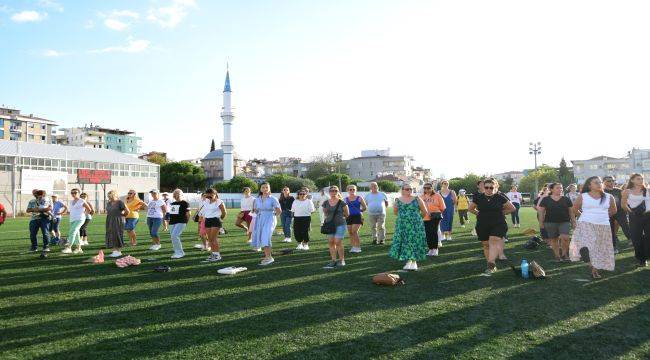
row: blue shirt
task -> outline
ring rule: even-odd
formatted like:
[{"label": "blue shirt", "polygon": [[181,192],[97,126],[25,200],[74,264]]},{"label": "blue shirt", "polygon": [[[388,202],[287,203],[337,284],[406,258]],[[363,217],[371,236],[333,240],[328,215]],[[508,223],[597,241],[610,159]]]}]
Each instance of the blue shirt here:
[{"label": "blue shirt", "polygon": [[65,205],[60,201],[57,201],[53,203],[53,207],[52,212],[56,218],[60,219],[62,217],[59,213],[60,209]]},{"label": "blue shirt", "polygon": [[386,212],[385,203],[388,199],[385,193],[381,192],[374,194],[372,192],[365,195],[365,200],[367,204],[368,210],[367,208],[369,214],[376,215],[385,214]]}]

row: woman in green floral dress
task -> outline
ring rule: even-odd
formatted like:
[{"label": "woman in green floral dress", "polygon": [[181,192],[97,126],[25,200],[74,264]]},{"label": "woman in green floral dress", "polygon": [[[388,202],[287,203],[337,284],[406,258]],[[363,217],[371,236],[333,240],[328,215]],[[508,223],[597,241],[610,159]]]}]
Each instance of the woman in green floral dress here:
[{"label": "woman in green floral dress", "polygon": [[407,261],[404,270],[417,270],[417,265],[416,261],[425,259],[428,250],[423,220],[426,214],[426,208],[424,202],[418,197],[412,194],[413,190],[409,184],[403,184],[401,191],[401,196],[395,200],[393,207],[394,214],[397,215],[396,225],[391,247],[389,252],[389,256],[400,261]]}]

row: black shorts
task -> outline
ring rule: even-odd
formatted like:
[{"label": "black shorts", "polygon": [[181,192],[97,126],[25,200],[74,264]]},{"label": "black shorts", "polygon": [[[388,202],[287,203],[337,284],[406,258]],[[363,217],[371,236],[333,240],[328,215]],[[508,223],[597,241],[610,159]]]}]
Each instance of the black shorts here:
[{"label": "black shorts", "polygon": [[503,238],[507,236],[508,227],[505,222],[490,222],[484,223],[482,222],[477,224],[476,229],[479,241],[488,241],[490,236]]},{"label": "black shorts", "polygon": [[171,215],[170,213],[166,213],[164,219],[164,220],[169,221],[171,220]]},{"label": "black shorts", "polygon": [[361,214],[356,214],[358,215],[349,215],[347,219],[346,220],[347,225],[355,225],[353,224],[363,225],[363,219]]},{"label": "black shorts", "polygon": [[205,218],[205,228],[221,228],[222,226],[222,222],[220,218]]}]

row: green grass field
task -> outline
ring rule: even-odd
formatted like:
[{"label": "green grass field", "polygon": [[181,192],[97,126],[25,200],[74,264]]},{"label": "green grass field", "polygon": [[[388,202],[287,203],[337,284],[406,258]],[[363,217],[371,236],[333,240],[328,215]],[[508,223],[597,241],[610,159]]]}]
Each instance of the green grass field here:
[{"label": "green grass field", "polygon": [[[263,269],[257,266],[261,255],[247,248],[243,232],[234,228],[234,210],[225,221],[229,234],[222,238],[224,262],[216,264],[201,263],[207,254],[191,248],[197,237],[196,224],[191,223],[183,237],[188,257],[170,261],[171,247],[168,232],[162,236],[163,250],[150,254],[144,222],[139,223],[139,245],[123,251],[144,260],[139,267],[120,269],[110,259],[100,266],[82,263],[103,246],[103,218],[98,215],[90,227],[90,246],[85,247],[85,254],[63,256],[55,246],[48,259],[38,260],[38,254],[28,253],[27,219],[10,219],[0,229],[0,359],[28,359],[239,358],[280,359],[419,358],[610,359],[614,358],[647,359],[650,355],[650,270],[637,268],[629,241],[623,240],[614,273],[603,272],[603,280],[591,281],[588,268],[582,263],[552,263],[550,250],[543,248],[533,251],[522,249],[526,238],[518,232],[535,223],[532,209],[523,209],[523,229],[511,229],[506,254],[517,263],[522,257],[538,260],[550,275],[544,280],[521,280],[502,264],[499,272],[490,278],[478,276],[486,267],[478,241],[456,224],[456,239],[443,245],[440,257],[423,261],[418,272],[403,273],[407,285],[387,288],[373,285],[370,278],[376,273],[401,269],[403,265],[387,257],[388,246],[371,246],[367,227],[362,228],[363,254],[346,255],[348,267],[329,271],[322,268],[328,260],[325,240],[314,225],[311,251],[276,257],[276,263]],[[248,267],[249,271],[232,276],[217,275],[217,268],[235,265]],[[162,263],[173,267],[170,273],[156,273],[151,270]],[[285,244],[276,236],[276,251],[296,244]],[[388,217],[388,230],[391,235],[395,218]],[[66,218],[62,231],[68,231]]]}]

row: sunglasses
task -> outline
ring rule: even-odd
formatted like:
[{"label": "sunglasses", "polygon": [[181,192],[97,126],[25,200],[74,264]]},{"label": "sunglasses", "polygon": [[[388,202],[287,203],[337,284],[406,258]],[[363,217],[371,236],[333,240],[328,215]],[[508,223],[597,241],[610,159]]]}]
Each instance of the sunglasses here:
[{"label": "sunglasses", "polygon": [[330,193],[336,193],[339,191],[337,190],[329,190]]},{"label": "sunglasses", "polygon": [[495,188],[492,186],[484,186],[484,189],[489,190],[491,190]]},{"label": "sunglasses", "polygon": [[401,190],[408,191],[412,191],[412,188],[404,188]]},{"label": "sunglasses", "polygon": [[298,193],[298,196],[302,196],[306,195],[306,193]]},{"label": "sunglasses", "polygon": [[427,190],[429,189],[432,189],[432,187],[426,186],[423,188]]}]

